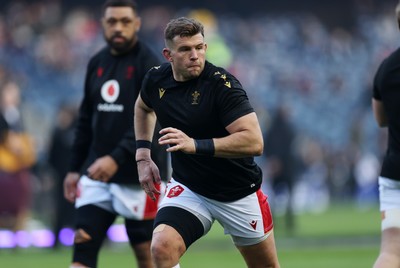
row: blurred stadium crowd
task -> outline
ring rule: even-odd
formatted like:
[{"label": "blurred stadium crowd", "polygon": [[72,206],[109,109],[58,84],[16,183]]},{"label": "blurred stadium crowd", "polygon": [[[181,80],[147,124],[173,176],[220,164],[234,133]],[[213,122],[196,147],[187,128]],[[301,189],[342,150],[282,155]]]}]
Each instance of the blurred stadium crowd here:
[{"label": "blurred stadium crowd", "polygon": [[[310,13],[257,15],[245,19],[230,13],[216,15],[205,9],[191,10],[187,8],[176,9],[161,5],[141,9],[142,23],[141,38],[149,43],[161,55],[163,44],[163,29],[170,18],[185,15],[197,16],[206,26],[206,39],[209,44],[209,59],[218,65],[222,65],[238,77],[246,89],[257,111],[263,130],[267,137],[273,113],[281,106],[289,110],[289,122],[295,130],[296,136],[291,148],[296,159],[294,177],[295,185],[295,208],[298,212],[310,210],[317,211],[326,208],[331,202],[347,200],[358,200],[362,206],[376,205],[377,191],[376,183],[380,160],[386,144],[386,132],[378,129],[373,120],[370,107],[372,78],[380,61],[399,45],[399,33],[392,8],[374,13],[358,13],[354,19],[356,23],[350,28],[326,26],[318,17]],[[43,206],[52,206],[46,194],[52,183],[43,167],[48,167],[51,133],[55,126],[59,107],[69,105],[76,108],[82,95],[82,87],[87,61],[104,43],[99,22],[100,6],[74,6],[64,11],[59,1],[32,1],[24,4],[11,0],[0,12],[0,86],[11,80],[17,83],[21,91],[24,120],[27,131],[34,137],[37,154],[37,163],[33,170],[34,211],[38,214],[44,214]],[[266,189],[268,189],[268,162],[264,156],[257,159],[265,170]]]}]

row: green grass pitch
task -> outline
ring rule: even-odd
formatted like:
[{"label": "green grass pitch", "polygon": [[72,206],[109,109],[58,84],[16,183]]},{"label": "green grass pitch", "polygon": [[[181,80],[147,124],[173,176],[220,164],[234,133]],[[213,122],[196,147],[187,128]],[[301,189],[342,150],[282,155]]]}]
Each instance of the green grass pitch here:
[{"label": "green grass pitch", "polygon": [[[357,210],[351,205],[334,206],[326,212],[319,214],[304,214],[296,216],[296,230],[292,235],[288,235],[282,226],[284,220],[279,217],[275,219],[275,235],[280,262],[282,268],[328,268],[332,267],[355,268],[372,267],[373,263],[379,252],[380,232],[380,216],[377,208],[366,211]],[[181,260],[181,267],[196,268],[217,268],[224,267],[237,268],[246,267],[239,253],[232,244],[229,236],[224,236],[222,228],[217,222],[208,235],[190,247]],[[49,249],[18,249],[14,250],[6,249],[0,250],[0,267],[24,268],[29,267],[51,268],[60,267],[68,267],[71,256],[71,248],[66,247],[56,251]],[[109,243],[104,246],[100,255],[99,268],[131,268],[136,267],[134,259],[129,248],[126,243]]]}]

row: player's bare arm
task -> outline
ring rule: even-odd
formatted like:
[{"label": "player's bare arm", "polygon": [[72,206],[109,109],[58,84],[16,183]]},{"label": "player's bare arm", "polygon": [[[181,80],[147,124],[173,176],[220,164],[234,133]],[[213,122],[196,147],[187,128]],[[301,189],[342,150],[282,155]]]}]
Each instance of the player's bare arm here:
[{"label": "player's bare arm", "polygon": [[[144,140],[151,141],[152,139],[156,122],[156,116],[153,110],[145,104],[141,98],[140,94],[135,104],[135,109],[134,124],[135,134],[136,140]],[[148,156],[150,157],[150,153]]]},{"label": "player's bare arm", "polygon": [[384,107],[382,102],[378,100],[373,98],[372,101],[372,105],[374,116],[376,121],[380,127],[386,127],[388,123],[386,114],[384,110]]},{"label": "player's bare arm", "polygon": [[[158,167],[156,165],[151,158],[151,152],[149,148],[137,148],[136,153],[136,159],[140,183],[143,189],[149,196],[152,200],[156,200],[156,196],[161,193],[156,189],[155,184],[161,184],[161,179]],[[151,141],[154,131],[156,121],[156,117],[154,111],[147,106],[142,100],[140,96],[139,96],[135,104],[135,111],[134,124],[135,134],[136,140],[147,141]]]},{"label": "player's bare arm", "polygon": [[215,156],[231,158],[238,157],[257,156],[262,155],[264,146],[263,141],[262,132],[255,112],[243,116],[239,118],[226,127],[226,128],[230,135],[222,138],[214,138]]},{"label": "player's bare arm", "polygon": [[[261,155],[263,151],[263,141],[262,134],[256,114],[254,112],[239,118],[226,127],[226,128],[230,135],[222,138],[213,138],[214,146],[215,149],[214,156],[230,158],[238,157],[255,156]],[[161,130],[160,133],[162,136],[159,140],[160,145],[167,145],[171,146],[166,151],[172,152],[177,151],[181,151],[188,154],[194,154],[196,150],[195,142],[193,138],[189,137],[179,129],[169,127]]]}]

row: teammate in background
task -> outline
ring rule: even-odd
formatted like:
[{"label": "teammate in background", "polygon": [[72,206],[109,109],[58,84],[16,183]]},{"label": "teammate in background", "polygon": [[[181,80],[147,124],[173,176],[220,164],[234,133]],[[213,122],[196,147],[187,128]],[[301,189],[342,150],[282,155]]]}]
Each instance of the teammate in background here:
[{"label": "teammate in background", "polygon": [[[295,230],[295,221],[293,195],[295,172],[295,164],[296,158],[294,150],[294,144],[296,137],[296,131],[294,126],[291,122],[291,112],[288,106],[283,105],[278,107],[277,107],[270,126],[264,136],[264,151],[266,158],[266,178],[272,182],[270,184],[275,198],[272,200],[276,200],[274,208],[280,208],[284,213],[285,227],[285,231],[290,234],[293,234]],[[287,202],[282,202],[282,196],[286,197]]]},{"label": "teammate in background", "polygon": [[71,158],[71,148],[73,141],[75,131],[76,115],[77,110],[75,105],[66,104],[62,104],[57,112],[56,123],[51,132],[48,154],[48,164],[51,170],[54,187],[52,191],[55,210],[54,217],[52,221],[52,228],[55,238],[53,248],[56,249],[61,245],[60,240],[60,236],[61,230],[65,227],[73,227],[76,211],[73,204],[67,201],[62,195],[63,189],[63,181],[69,170],[69,162],[64,160]]},{"label": "teammate in background", "polygon": [[252,157],[263,153],[263,140],[258,120],[245,92],[237,79],[222,68],[217,67],[205,60],[207,45],[204,41],[204,29],[202,24],[196,20],[187,18],[179,18],[170,21],[165,30],[165,45],[163,55],[170,62],[151,69],[146,76],[139,96],[135,106],[135,128],[137,149],[136,157],[141,185],[148,195],[153,199],[160,195],[158,169],[151,157],[151,143],[156,118],[162,126],[159,144],[170,146],[166,151],[171,152],[173,173],[155,220],[151,250],[154,264],[159,268],[179,267],[179,260],[191,244],[206,234],[216,219],[224,227],[225,234],[230,234],[234,243],[242,255],[248,267],[279,267],[274,238],[272,217],[267,199],[261,191],[262,173]]},{"label": "teammate in background", "polygon": [[[383,61],[379,67],[374,79],[372,106],[375,118],[380,127],[388,127],[389,135],[387,152],[383,160],[381,172],[379,178],[380,209],[382,216],[382,222],[381,226],[382,232],[380,253],[374,265],[374,268],[396,268],[400,267],[400,120],[400,77],[398,74],[400,71],[400,47]],[[400,1],[396,8],[396,14],[398,23],[400,29]]]},{"label": "teammate in background", "polygon": [[1,127],[0,148],[0,228],[6,228],[15,231],[24,230],[31,214],[32,192],[32,169],[36,163],[37,158],[36,151],[35,142],[26,125],[23,103],[21,97],[21,88],[15,81],[10,80],[0,85],[0,123]]},{"label": "teammate in background", "polygon": [[[153,66],[160,64],[159,60],[144,43],[138,40],[137,34],[142,23],[138,15],[136,3],[132,0],[109,0],[104,3],[102,22],[105,40],[109,44],[93,57],[88,64],[84,90],[84,96],[80,106],[75,139],[73,145],[70,169],[64,180],[64,194],[66,199],[75,203],[77,219],[73,253],[72,267],[97,267],[98,254],[107,231],[118,215],[124,218],[128,237],[135,254],[138,267],[144,268],[152,267],[150,251],[153,223],[159,200],[151,200],[140,187],[137,168],[134,160],[136,147],[133,126],[134,104],[139,93],[144,75]],[[157,159],[163,167],[160,171],[166,170],[166,155],[165,148],[157,148],[154,152]],[[160,173],[156,177],[160,181]]]}]

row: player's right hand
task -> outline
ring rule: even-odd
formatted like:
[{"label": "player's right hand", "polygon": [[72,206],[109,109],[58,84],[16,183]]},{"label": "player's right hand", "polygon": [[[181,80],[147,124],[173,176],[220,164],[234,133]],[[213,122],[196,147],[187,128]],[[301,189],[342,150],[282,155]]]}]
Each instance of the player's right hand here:
[{"label": "player's right hand", "polygon": [[80,178],[80,174],[75,172],[68,172],[64,180],[64,196],[69,202],[74,203],[77,197],[78,193],[78,182]]},{"label": "player's right hand", "polygon": [[137,161],[139,180],[142,188],[150,198],[154,201],[156,200],[156,195],[160,195],[160,191],[155,187],[155,184],[161,184],[161,179],[158,167],[156,165],[151,159],[147,159],[149,160],[145,160]]}]

